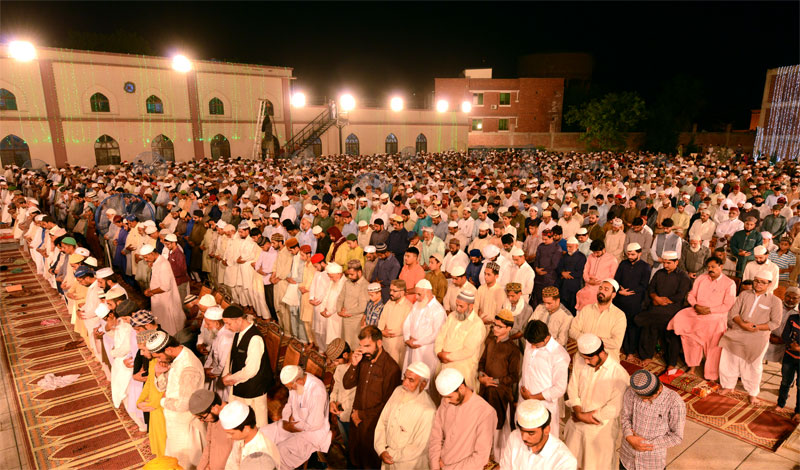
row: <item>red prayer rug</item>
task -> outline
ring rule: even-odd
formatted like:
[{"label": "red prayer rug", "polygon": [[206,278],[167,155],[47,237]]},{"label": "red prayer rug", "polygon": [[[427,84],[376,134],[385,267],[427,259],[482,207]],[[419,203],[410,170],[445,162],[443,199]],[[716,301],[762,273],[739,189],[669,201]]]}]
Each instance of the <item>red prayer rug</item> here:
[{"label": "red prayer rug", "polygon": [[[21,457],[26,458],[33,468],[84,468],[118,470],[140,468],[152,458],[146,433],[142,433],[123,409],[115,409],[112,404],[110,386],[100,366],[92,357],[79,335],[75,333],[64,301],[46,282],[35,274],[35,266],[30,259],[24,257],[17,244],[0,242],[0,263],[22,268],[22,273],[0,272],[2,286],[21,284],[25,295],[15,296],[0,288],[0,331],[14,388],[11,411],[18,414],[28,438],[19,444]],[[58,375],[81,374],[77,381],[65,387],[49,391],[37,387],[36,383],[49,372]]]}]

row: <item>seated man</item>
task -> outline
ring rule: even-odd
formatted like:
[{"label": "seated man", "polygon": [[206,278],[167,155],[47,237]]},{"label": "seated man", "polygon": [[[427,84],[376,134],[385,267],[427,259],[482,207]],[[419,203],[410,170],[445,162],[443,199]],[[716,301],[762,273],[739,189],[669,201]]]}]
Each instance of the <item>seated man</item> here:
[{"label": "seated man", "polygon": [[280,468],[285,470],[294,469],[302,465],[316,451],[327,452],[331,442],[330,424],[328,418],[328,398],[325,386],[320,379],[311,374],[307,374],[298,366],[291,365],[283,367],[280,374],[280,380],[289,390],[289,397],[282,413],[282,420],[264,426],[264,435],[277,445],[280,455]]}]

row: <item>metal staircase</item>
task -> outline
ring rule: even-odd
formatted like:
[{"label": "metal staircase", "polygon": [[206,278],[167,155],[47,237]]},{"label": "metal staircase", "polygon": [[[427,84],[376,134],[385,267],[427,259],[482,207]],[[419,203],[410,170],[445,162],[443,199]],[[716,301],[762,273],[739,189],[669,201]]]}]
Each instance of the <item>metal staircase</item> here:
[{"label": "metal staircase", "polygon": [[313,144],[316,139],[321,136],[331,127],[336,124],[338,119],[335,104],[331,102],[322,113],[317,116],[307,125],[288,140],[284,146],[283,155],[290,158],[294,157]]}]

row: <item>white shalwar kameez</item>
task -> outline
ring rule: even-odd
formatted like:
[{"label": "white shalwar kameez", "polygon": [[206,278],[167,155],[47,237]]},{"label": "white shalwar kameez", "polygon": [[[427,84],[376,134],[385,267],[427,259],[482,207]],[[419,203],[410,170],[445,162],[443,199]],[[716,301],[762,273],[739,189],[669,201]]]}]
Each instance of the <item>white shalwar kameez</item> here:
[{"label": "white shalwar kameez", "polygon": [[551,434],[544,446],[538,454],[531,451],[522,439],[520,430],[516,429],[511,434],[499,462],[499,470],[577,470],[577,461],[565,444],[557,438]]},{"label": "white shalwar kameez", "polygon": [[391,465],[382,462],[381,470],[416,470],[429,468],[428,453],[429,439],[436,411],[436,407],[427,391],[409,392],[402,385],[397,387],[387,402],[382,411],[375,430],[374,441],[375,451],[379,454],[384,451],[388,452],[394,461]]},{"label": "white shalwar kameez", "polygon": [[[336,282],[330,281],[329,287],[319,307],[322,307],[321,312],[324,311],[331,316],[326,318],[321,316],[324,324],[324,341],[322,344],[328,345],[334,339],[342,337],[342,317],[338,315],[337,304],[338,298],[344,286],[345,282],[349,281],[343,276]],[[351,348],[355,347],[351,344]]]},{"label": "white shalwar kameez", "polygon": [[446,319],[446,313],[434,296],[427,303],[415,302],[403,325],[403,337],[405,342],[414,337],[414,343],[420,346],[416,348],[406,347],[405,361],[402,368],[403,373],[411,363],[423,361],[432,371],[438,370],[439,362],[435,352],[435,340]]},{"label": "white shalwar kameez", "polygon": [[172,269],[167,259],[159,255],[153,263],[150,284],[150,289],[160,289],[165,292],[151,296],[151,311],[160,326],[168,333],[173,336],[184,327],[185,319],[185,315],[182,308],[182,302]]},{"label": "white shalwar kameez", "polygon": [[[543,403],[550,412],[551,416],[550,431],[551,436],[560,438],[560,423],[562,412],[562,399],[568,384],[568,372],[570,360],[569,352],[552,337],[543,348],[533,348],[526,340],[521,370],[520,391],[523,386],[532,394],[542,393],[545,399]],[[520,392],[520,402],[523,400]]]},{"label": "white shalwar kameez", "polygon": [[315,343],[321,347],[326,337],[326,333],[327,319],[320,314],[325,309],[324,301],[330,288],[332,282],[327,273],[323,270],[315,273],[309,292],[309,300],[315,302],[319,300],[323,302],[318,305],[313,305],[313,312],[312,327]]}]

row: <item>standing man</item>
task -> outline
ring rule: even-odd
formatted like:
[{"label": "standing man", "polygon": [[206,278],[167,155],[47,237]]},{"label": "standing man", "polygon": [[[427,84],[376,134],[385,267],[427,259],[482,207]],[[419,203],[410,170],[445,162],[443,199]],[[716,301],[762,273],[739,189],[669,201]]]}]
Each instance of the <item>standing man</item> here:
[{"label": "standing man", "polygon": [[162,331],[156,331],[145,344],[148,350],[158,362],[154,368],[156,388],[163,393],[162,404],[167,433],[165,455],[176,457],[183,469],[195,469],[202,456],[204,436],[204,426],[189,410],[189,402],[192,395],[196,390],[203,389],[204,383],[203,367],[198,358],[187,348],[179,344],[175,338]]},{"label": "standing man", "polygon": [[177,284],[179,294],[181,299],[185,299],[189,292],[189,276],[186,263],[186,257],[182,249],[178,243],[178,240],[175,234],[168,234],[165,238],[165,246],[169,251],[168,260]]},{"label": "standing man", "polygon": [[757,222],[756,217],[747,217],[744,222],[744,228],[734,233],[730,240],[730,247],[731,253],[737,258],[736,271],[736,275],[741,278],[746,265],[754,259],[754,249],[758,246],[762,245],[763,240],[759,231],[755,229]]},{"label": "standing man", "polygon": [[456,300],[457,310],[447,317],[435,340],[435,351],[441,364],[441,369],[456,368],[462,373],[468,386],[473,390],[477,389],[477,368],[486,331],[483,322],[473,308],[475,302],[475,298],[471,291],[462,291]]},{"label": "standing man", "polygon": [[633,373],[630,378],[630,387],[624,392],[622,412],[620,419],[623,437],[620,452],[621,468],[628,470],[660,470],[666,467],[667,449],[682,443],[686,416],[686,406],[683,400],[675,391],[665,388],[654,374],[644,368]]},{"label": "standing man", "polygon": [[233,445],[219,419],[219,415],[222,409],[227,403],[223,401],[213,391],[205,389],[195,390],[189,400],[189,411],[199,420],[206,424],[206,433],[202,456],[197,468],[203,470],[224,470]]},{"label": "standing man", "polygon": [[141,247],[139,253],[151,267],[151,276],[149,288],[144,290],[144,295],[150,298],[152,312],[161,327],[170,335],[174,335],[184,327],[185,317],[179,292],[169,261],[154,250],[152,245],[146,244]]},{"label": "standing man", "polygon": [[282,419],[267,425],[263,428],[263,434],[276,445],[280,454],[280,469],[294,469],[303,465],[314,452],[327,452],[331,442],[330,424],[328,418],[328,396],[323,382],[312,374],[308,374],[296,365],[283,366],[280,375],[281,382],[289,391],[289,398],[282,411]]},{"label": "standing man", "polygon": [[707,380],[718,380],[721,349],[718,344],[727,327],[728,313],[736,300],[736,284],[722,272],[723,260],[712,257],[705,262],[707,272],[696,279],[688,296],[689,307],[679,311],[668,324],[667,328],[680,336],[686,364],[691,367],[690,374],[700,377],[699,367],[705,355],[703,375]]},{"label": "standing man", "polygon": [[214,338],[204,363],[204,367],[207,384],[209,388],[219,395],[222,400],[227,401],[228,395],[228,389],[222,382],[221,377],[225,369],[228,365],[234,333],[224,326],[223,317],[223,308],[214,306],[207,309],[203,315],[203,324],[207,330],[214,333]]},{"label": "standing man", "polygon": [[232,387],[229,391],[230,401],[239,400],[252,407],[256,413],[257,423],[259,428],[266,425],[268,414],[266,393],[274,384],[273,373],[265,347],[263,339],[254,325],[245,316],[242,308],[236,305],[232,305],[223,310],[223,321],[227,329],[234,333],[230,355],[230,364],[222,378],[224,386]]},{"label": "standing man", "polygon": [[651,266],[642,259],[642,247],[635,241],[626,247],[625,258],[618,266],[614,279],[620,284],[620,289],[613,302],[626,315],[627,325],[622,345],[623,352],[620,356],[621,360],[625,359],[627,354],[637,354],[640,330],[634,319],[641,311],[651,273]]},{"label": "standing man", "polygon": [[763,367],[763,358],[768,347],[770,331],[774,329],[781,323],[782,311],[781,300],[766,291],[772,280],[772,273],[766,270],[756,274],[753,283],[753,289],[741,292],[728,315],[728,329],[723,335],[719,344],[722,349],[719,368],[720,382],[724,394],[729,392],[736,386],[737,380],[741,376],[743,386],[750,396],[749,400],[751,404],[757,404]]},{"label": "standing man", "polygon": [[662,261],[663,269],[658,270],[653,276],[648,287],[644,311],[635,317],[636,324],[642,328],[639,346],[639,358],[647,364],[651,362],[656,350],[656,344],[660,341],[664,349],[663,357],[667,366],[666,375],[672,375],[677,372],[677,364],[681,351],[681,341],[673,331],[667,329],[668,324],[679,310],[683,308],[684,301],[692,286],[691,281],[684,271],[677,269],[679,253],[672,251],[667,251],[662,254]]},{"label": "standing man", "polygon": [[542,241],[537,248],[533,267],[536,274],[531,302],[531,306],[535,308],[538,304],[542,302],[542,291],[545,287],[556,286],[556,270],[562,254],[560,247],[553,240],[553,235],[551,230],[547,229],[541,232],[541,237]]},{"label": "standing man", "polygon": [[383,349],[381,332],[376,326],[366,326],[358,335],[360,347],[351,356],[351,365],[345,374],[343,384],[346,389],[356,388],[356,392],[351,417],[351,427],[349,433],[349,453],[351,463],[358,468],[378,468],[381,464],[382,460],[375,451],[375,431],[382,411],[397,386],[401,384],[401,374],[400,367]]},{"label": "standing man", "polygon": [[382,411],[375,432],[374,447],[382,461],[381,468],[385,470],[410,470],[427,467],[429,462],[428,453],[428,445],[436,408],[426,388],[430,379],[430,370],[423,362],[415,362],[408,367],[404,374],[402,384],[395,389]]},{"label": "standing man", "polygon": [[446,320],[446,315],[443,308],[433,296],[431,283],[423,278],[417,284],[415,289],[419,299],[413,306],[403,324],[403,336],[406,347],[405,361],[403,366],[405,370],[412,362],[422,361],[432,370],[438,370],[439,361],[435,351],[435,341],[439,331]]},{"label": "standing man", "polygon": [[[599,337],[603,342],[605,351],[616,359],[619,355],[626,328],[626,320],[625,315],[619,308],[611,303],[620,289],[619,284],[613,279],[606,279],[599,286],[597,296],[597,302],[587,306],[580,310],[570,326],[569,337],[576,340],[586,333],[591,333]],[[582,365],[576,355],[576,366]]]},{"label": "standing man", "polygon": [[578,360],[583,363],[581,367],[575,367],[568,386],[569,399],[565,404],[572,409],[572,418],[567,422],[565,430],[565,444],[576,457],[580,468],[589,469],[618,469],[618,456],[616,450],[620,431],[619,418],[622,407],[622,399],[629,382],[629,375],[616,359],[606,352],[602,340],[597,336],[588,332],[578,338]]},{"label": "standing man", "polygon": [[495,410],[482,398],[465,384],[464,376],[457,370],[450,368],[442,371],[436,379],[436,387],[443,400],[436,412],[429,443],[430,470],[447,470],[451,469],[468,470],[482,470],[489,461],[492,448],[492,437],[497,421]]},{"label": "standing man", "polygon": [[412,308],[412,304],[407,299],[405,295],[406,288],[405,281],[396,279],[390,282],[390,299],[384,306],[378,321],[378,327],[382,333],[384,350],[400,365],[404,363],[406,348],[403,336],[403,325]]},{"label": "standing man", "polygon": [[558,282],[557,283],[561,298],[561,302],[569,311],[574,316],[576,312],[576,294],[581,289],[583,282],[583,274],[587,259],[585,255],[578,250],[578,241],[574,236],[566,240],[567,251],[562,256],[556,269]]},{"label": "standing man", "polygon": [[517,429],[512,432],[499,463],[500,470],[577,470],[577,461],[565,444],[549,429],[554,419],[549,410],[539,400],[526,400],[521,402],[516,411],[516,421]]},{"label": "standing man", "polygon": [[362,277],[362,268],[361,263],[357,260],[351,260],[348,262],[346,274],[348,281],[344,283],[343,287],[338,297],[336,311],[341,318],[342,326],[342,338],[349,344],[357,344],[365,309],[369,300],[367,289],[369,283]]}]

